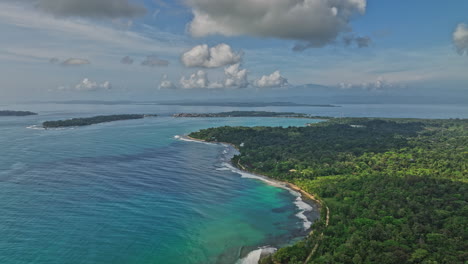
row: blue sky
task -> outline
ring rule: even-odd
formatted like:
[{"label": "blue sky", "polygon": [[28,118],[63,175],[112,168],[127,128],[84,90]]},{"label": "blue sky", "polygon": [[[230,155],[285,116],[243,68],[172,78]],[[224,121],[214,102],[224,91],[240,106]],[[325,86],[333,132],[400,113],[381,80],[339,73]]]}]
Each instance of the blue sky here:
[{"label": "blue sky", "polygon": [[[328,87],[332,91],[361,94],[405,94],[416,91],[420,94],[468,93],[468,30],[464,24],[468,24],[468,0],[441,1],[322,0],[237,0],[147,0],[143,1],[101,0],[102,5],[95,5],[92,0],[0,0],[0,72],[0,100],[42,100],[95,98],[109,100],[128,98],[138,100],[155,100],[167,98],[191,98],[195,94],[210,94],[223,95],[242,94],[259,97],[279,90],[283,93],[289,89],[294,96],[294,87],[309,84],[315,84]],[[313,95],[316,91],[311,89],[303,92]],[[186,61],[182,59],[185,53],[190,55]],[[120,62],[125,56],[127,63]]]}]

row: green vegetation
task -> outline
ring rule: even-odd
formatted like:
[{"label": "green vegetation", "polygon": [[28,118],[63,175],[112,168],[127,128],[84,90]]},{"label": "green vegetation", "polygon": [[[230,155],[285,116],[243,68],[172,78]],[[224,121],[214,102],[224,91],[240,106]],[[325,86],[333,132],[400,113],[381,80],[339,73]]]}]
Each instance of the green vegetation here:
[{"label": "green vegetation", "polygon": [[[431,263],[468,263],[468,120],[431,120],[346,118],[348,119],[334,119],[307,127],[272,128],[268,127],[223,127],[204,130],[191,134],[192,137],[209,141],[231,142],[240,149],[240,155],[234,158],[234,164],[241,164],[251,171],[267,175],[273,178],[290,182],[319,197],[322,202],[322,219],[313,224],[314,232],[304,240],[294,245],[281,249],[274,255],[262,260],[262,264],[273,263]],[[324,206],[330,210],[330,222],[326,227]]]},{"label": "green vegetation", "polygon": [[4,110],[0,110],[0,116],[23,116],[36,115],[38,114],[33,112],[27,111],[18,111]]},{"label": "green vegetation", "polygon": [[231,112],[213,113],[181,113],[172,115],[175,117],[283,117],[304,118],[311,118],[309,115],[305,114],[290,112],[278,112],[256,111],[229,111]]},{"label": "green vegetation", "polygon": [[43,122],[43,128],[56,128],[63,127],[80,126],[84,126],[101,123],[108,122],[137,119],[141,119],[148,116],[156,116],[154,115],[129,114],[123,115],[116,115],[102,116],[98,116],[87,118],[75,118],[67,120],[49,121]]}]

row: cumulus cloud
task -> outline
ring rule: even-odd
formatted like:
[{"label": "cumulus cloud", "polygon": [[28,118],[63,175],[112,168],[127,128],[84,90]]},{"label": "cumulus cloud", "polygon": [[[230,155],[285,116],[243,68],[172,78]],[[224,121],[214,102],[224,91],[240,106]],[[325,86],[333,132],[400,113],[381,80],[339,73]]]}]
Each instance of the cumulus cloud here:
[{"label": "cumulus cloud", "polygon": [[249,85],[248,78],[248,74],[246,69],[240,69],[240,65],[239,63],[231,65],[225,68],[224,73],[225,74],[224,87],[227,88],[233,87],[244,88],[248,86]]},{"label": "cumulus cloud", "polygon": [[[90,80],[88,78],[84,78],[82,81],[77,84],[73,86],[61,86],[57,88],[57,91],[81,91],[86,92],[102,90],[108,90],[112,89],[112,84],[108,81],[106,81],[102,83],[98,83]],[[55,91],[52,89],[48,91]]]},{"label": "cumulus cloud", "polygon": [[108,18],[135,17],[144,15],[146,13],[146,9],[143,5],[136,4],[132,1],[126,0],[20,0],[19,2],[31,3],[35,7],[45,12],[47,12],[57,16],[71,17],[72,16],[80,17],[103,18]]},{"label": "cumulus cloud", "polygon": [[182,63],[187,67],[195,67],[214,68],[239,63],[241,60],[243,55],[242,52],[234,52],[230,46],[226,44],[220,44],[210,48],[205,44],[203,45],[199,45],[194,47],[190,50],[184,53],[181,58]]},{"label": "cumulus cloud", "polygon": [[180,84],[182,88],[187,89],[202,89],[206,88],[213,89],[217,89],[224,88],[224,87],[223,83],[217,82],[210,82],[208,78],[208,76],[206,72],[202,70],[200,70],[195,73],[192,74],[188,77],[183,76],[180,80]]},{"label": "cumulus cloud", "polygon": [[453,34],[453,41],[458,53],[461,55],[468,55],[468,26],[462,23],[457,26],[457,27]]},{"label": "cumulus cloud", "polygon": [[206,72],[202,70],[200,70],[193,74],[191,74],[187,79],[184,75],[181,79],[180,82],[182,88],[187,89],[202,88],[206,88],[209,86],[209,82],[208,77]]},{"label": "cumulus cloud", "polygon": [[194,17],[189,26],[190,33],[196,37],[203,37],[208,35],[217,34],[228,36],[246,35],[296,40],[305,43],[300,45],[302,48],[321,47],[334,41],[340,33],[351,31],[349,21],[357,14],[365,14],[367,0],[272,0],[266,1],[262,0],[186,0],[191,7]]},{"label": "cumulus cloud", "polygon": [[90,64],[90,61],[86,59],[76,58],[69,58],[61,63],[62,66],[76,66]]},{"label": "cumulus cloud", "polygon": [[380,90],[388,88],[397,87],[402,87],[402,85],[399,85],[395,83],[389,81],[382,77],[378,77],[377,80],[373,81],[358,83],[339,83],[338,86],[339,88],[344,89],[360,88],[361,89],[373,91]]},{"label": "cumulus cloud", "polygon": [[130,57],[128,56],[126,56],[122,58],[120,62],[123,64],[127,64],[128,65],[133,64],[134,60]]},{"label": "cumulus cloud", "polygon": [[272,73],[273,74],[263,76],[259,79],[254,82],[255,87],[264,88],[283,87],[287,86],[288,84],[288,80],[282,76],[281,75],[279,71],[276,71]]},{"label": "cumulus cloud", "polygon": [[105,81],[105,82],[99,84],[99,83],[92,81],[87,78],[85,78],[79,83],[74,86],[75,90],[80,91],[89,91],[106,90],[110,90],[112,87],[111,83],[109,81]]},{"label": "cumulus cloud", "polygon": [[161,59],[154,55],[149,55],[151,56],[147,56],[145,60],[141,63],[142,66],[155,67],[165,67],[169,65],[169,61]]},{"label": "cumulus cloud", "polygon": [[177,88],[175,84],[169,80],[168,81],[168,76],[165,74],[164,74],[161,81],[159,85],[159,89],[175,89]]}]

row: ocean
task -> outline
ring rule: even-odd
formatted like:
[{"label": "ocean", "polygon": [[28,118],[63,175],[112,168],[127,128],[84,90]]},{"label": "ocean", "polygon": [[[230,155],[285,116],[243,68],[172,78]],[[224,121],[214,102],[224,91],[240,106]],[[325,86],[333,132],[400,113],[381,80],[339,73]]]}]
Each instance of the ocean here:
[{"label": "ocean", "polygon": [[[217,126],[303,126],[313,120],[282,118],[171,118],[170,114],[181,112],[215,112],[237,110],[292,111],[319,115],[442,118],[467,118],[467,106],[405,106],[349,105],[338,108],[286,107],[245,109],[216,107],[189,107],[142,105],[98,105],[24,104],[1,107],[10,110],[28,110],[39,112],[39,116],[17,117],[0,117],[0,264],[106,263],[205,264],[255,263],[261,248],[267,250],[293,243],[306,234],[306,229],[318,214],[316,208],[307,206],[294,192],[263,181],[254,176],[240,172],[229,166],[229,160],[236,152],[232,148],[218,144],[208,144],[183,140],[179,137],[200,129]],[[99,124],[85,127],[43,130],[39,126],[42,121],[107,114],[119,114],[123,113],[161,114],[159,117]]]}]

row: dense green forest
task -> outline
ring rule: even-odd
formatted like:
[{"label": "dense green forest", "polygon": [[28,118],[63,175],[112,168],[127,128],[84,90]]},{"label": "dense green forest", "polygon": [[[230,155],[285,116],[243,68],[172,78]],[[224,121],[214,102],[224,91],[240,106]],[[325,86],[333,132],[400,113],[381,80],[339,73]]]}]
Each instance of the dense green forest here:
[{"label": "dense green forest", "polygon": [[[468,120],[365,119],[361,118],[334,119],[305,127],[274,128],[268,127],[224,127],[208,129],[193,133],[191,137],[207,140],[232,143],[240,149],[240,155],[234,157],[234,164],[241,164],[251,171],[293,183],[318,197],[322,203],[322,219],[313,224],[313,233],[297,244],[279,250],[274,255],[262,260],[261,263],[396,263],[468,263]],[[329,226],[325,224],[325,207],[329,208],[330,216]]]},{"label": "dense green forest", "polygon": [[38,114],[33,112],[27,111],[18,111],[4,110],[0,110],[0,116],[23,116],[36,115]]},{"label": "dense green forest", "polygon": [[97,116],[88,118],[75,118],[66,120],[50,121],[43,122],[43,128],[56,128],[63,127],[80,126],[84,126],[101,123],[108,122],[137,119],[141,119],[147,116],[156,116],[154,115],[129,114],[122,115]]}]

